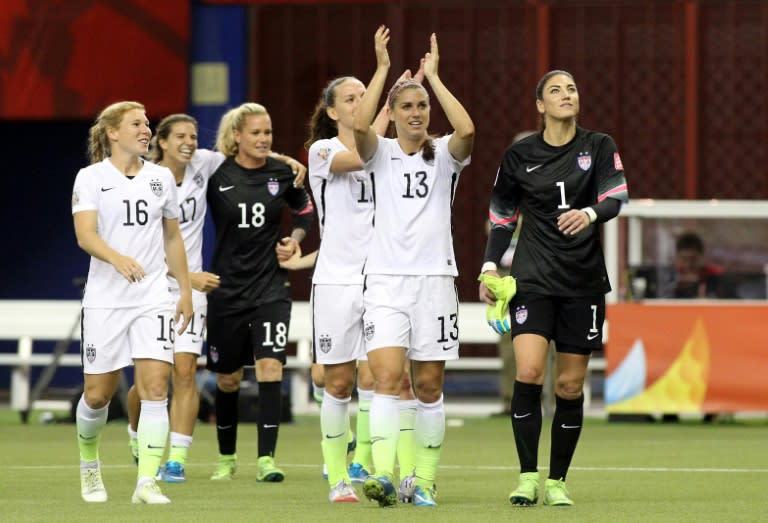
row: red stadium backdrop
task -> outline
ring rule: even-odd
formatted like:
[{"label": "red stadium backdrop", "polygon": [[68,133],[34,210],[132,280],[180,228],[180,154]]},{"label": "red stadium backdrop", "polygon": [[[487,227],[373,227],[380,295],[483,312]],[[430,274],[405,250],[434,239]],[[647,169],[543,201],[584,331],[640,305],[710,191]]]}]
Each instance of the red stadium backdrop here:
[{"label": "red stadium backdrop", "polygon": [[188,58],[190,1],[181,0],[3,0],[0,14],[0,119],[90,119],[107,104],[122,99],[135,99],[145,104],[153,116],[186,110],[188,95]]}]

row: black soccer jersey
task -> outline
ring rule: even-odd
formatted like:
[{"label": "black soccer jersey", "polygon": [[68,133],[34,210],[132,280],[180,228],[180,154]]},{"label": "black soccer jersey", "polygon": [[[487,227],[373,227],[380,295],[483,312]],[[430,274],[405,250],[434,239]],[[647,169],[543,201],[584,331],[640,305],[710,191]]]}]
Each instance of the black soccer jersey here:
[{"label": "black soccer jersey", "polygon": [[[608,279],[597,227],[593,224],[575,236],[567,236],[558,230],[557,217],[571,209],[582,209],[610,197],[627,202],[628,194],[622,163],[614,141],[608,135],[578,128],[574,137],[568,144],[556,147],[545,143],[540,132],[512,145],[506,151],[499,169],[492,194],[489,215],[493,229],[503,228],[511,235],[519,216],[523,216],[523,225],[512,262],[511,274],[517,278],[519,291],[558,296],[586,296],[607,293],[611,288]],[[498,263],[494,253],[489,259]]]},{"label": "black soccer jersey", "polygon": [[314,209],[308,194],[304,189],[293,187],[294,174],[286,164],[269,158],[262,168],[246,169],[229,157],[217,170],[209,181],[207,196],[209,211],[215,224],[216,238],[212,269],[221,279],[220,287],[209,295],[209,305],[228,310],[239,310],[290,297],[286,284],[286,271],[279,268],[274,247],[280,237],[280,226],[282,210],[286,203],[293,211],[293,227],[309,230],[314,214]]}]

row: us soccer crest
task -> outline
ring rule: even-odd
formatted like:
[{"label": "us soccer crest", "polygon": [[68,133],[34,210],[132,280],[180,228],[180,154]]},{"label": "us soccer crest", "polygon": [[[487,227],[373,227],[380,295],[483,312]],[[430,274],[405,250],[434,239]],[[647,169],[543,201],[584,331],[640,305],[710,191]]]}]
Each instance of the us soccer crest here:
[{"label": "us soccer crest", "polygon": [[515,319],[517,323],[518,324],[522,324],[527,320],[528,316],[528,312],[526,307],[525,306],[521,306],[516,309],[515,314]]},{"label": "us soccer crest", "polygon": [[95,361],[96,357],[96,348],[92,345],[94,344],[89,344],[86,346],[85,353],[86,359],[87,359],[89,363],[93,363]]},{"label": "us soccer crest", "polygon": [[584,171],[588,171],[591,166],[592,161],[591,156],[589,152],[580,152],[577,160],[578,166]]},{"label": "us soccer crest", "polygon": [[204,178],[202,174],[198,172],[194,177],[193,180],[196,185],[201,188],[203,187],[204,183]]},{"label": "us soccer crest", "polygon": [[210,345],[208,351],[208,355],[213,363],[217,363],[219,359],[219,354],[218,350],[216,346]]},{"label": "us soccer crest", "polygon": [[332,346],[332,339],[330,335],[326,334],[321,334],[318,340],[320,349],[323,353],[327,354],[331,350]]},{"label": "us soccer crest", "polygon": [[375,326],[373,322],[367,322],[364,327],[364,334],[367,341],[371,341],[375,334]]},{"label": "us soccer crest", "polygon": [[163,191],[163,186],[162,182],[158,179],[152,179],[149,183],[151,189],[154,195],[158,196],[158,197],[162,195]]},{"label": "us soccer crest", "polygon": [[267,185],[268,192],[273,196],[277,195],[279,191],[279,182],[275,179],[273,178],[268,180]]}]

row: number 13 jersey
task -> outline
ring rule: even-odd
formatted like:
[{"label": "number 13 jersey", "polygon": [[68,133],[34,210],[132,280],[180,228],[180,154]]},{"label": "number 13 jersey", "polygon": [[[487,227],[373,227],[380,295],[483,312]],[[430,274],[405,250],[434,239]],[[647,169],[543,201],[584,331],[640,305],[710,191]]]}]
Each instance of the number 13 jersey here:
[{"label": "number 13 jersey", "polygon": [[469,163],[469,158],[460,163],[452,157],[448,149],[449,134],[433,141],[434,160],[424,161],[421,151],[409,155],[402,150],[397,140],[379,137],[376,153],[364,166],[371,178],[374,195],[374,228],[373,239],[364,270],[364,274],[409,275],[458,275],[452,241],[452,204],[461,170]]}]

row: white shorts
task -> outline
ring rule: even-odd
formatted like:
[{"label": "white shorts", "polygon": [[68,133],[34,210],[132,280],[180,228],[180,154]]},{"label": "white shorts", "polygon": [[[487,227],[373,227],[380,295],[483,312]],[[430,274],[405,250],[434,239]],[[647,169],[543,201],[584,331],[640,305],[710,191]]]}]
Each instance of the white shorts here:
[{"label": "white shorts", "polygon": [[152,305],[116,309],[84,308],[82,312],[82,325],[81,354],[84,374],[102,374],[124,368],[131,365],[134,359],[153,359],[173,363],[174,347],[173,317],[175,309],[170,303],[164,306]]},{"label": "white shorts", "polygon": [[364,301],[364,332],[367,352],[384,347],[405,347],[409,358],[416,361],[435,361],[454,360],[459,358],[458,299],[453,276],[412,276],[368,275],[365,282]]},{"label": "white shorts", "polygon": [[[175,334],[174,353],[192,353],[198,356],[202,354],[203,343],[205,336],[207,309],[207,299],[205,295],[200,296],[198,292],[193,292],[193,315],[191,320],[186,329],[182,335]],[[178,289],[172,292],[174,300],[174,308],[179,298]]]},{"label": "white shorts", "polygon": [[313,314],[313,336],[314,358],[315,362],[321,364],[338,364],[357,360],[366,353],[363,338],[363,285],[330,285],[320,284],[312,287],[311,303]]}]

